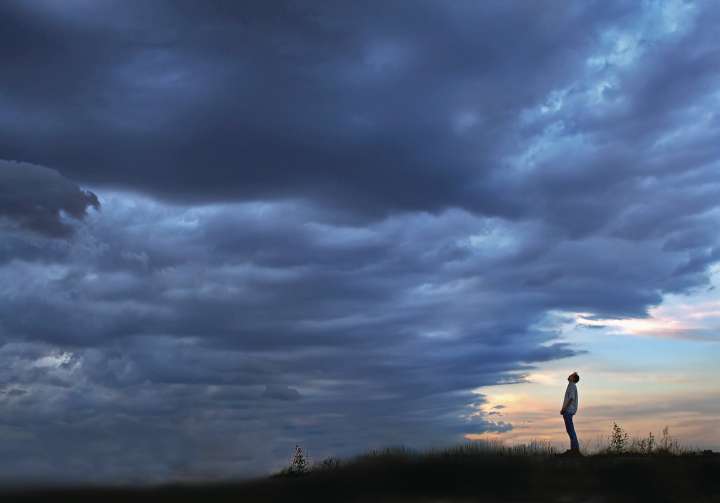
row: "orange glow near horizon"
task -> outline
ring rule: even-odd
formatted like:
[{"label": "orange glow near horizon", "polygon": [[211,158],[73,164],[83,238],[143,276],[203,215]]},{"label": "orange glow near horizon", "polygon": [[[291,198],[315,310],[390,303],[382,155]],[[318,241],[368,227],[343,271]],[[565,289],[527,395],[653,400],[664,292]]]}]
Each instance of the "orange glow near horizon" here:
[{"label": "orange glow near horizon", "polygon": [[666,295],[662,304],[649,309],[647,318],[595,319],[592,312],[553,312],[537,326],[541,330],[551,330],[558,335],[547,344],[566,343],[579,352],[574,356],[527,366],[518,376],[524,382],[481,387],[473,391],[482,399],[464,418],[475,416],[491,422],[511,424],[511,431],[465,434],[464,439],[498,441],[508,445],[525,444],[535,441],[548,442],[562,450],[569,445],[560,411],[568,375],[576,370],[582,378],[578,386],[580,406],[574,422],[583,450],[593,452],[607,445],[612,426],[615,421],[634,439],[646,438],[650,432],[659,439],[664,427],[668,427],[672,438],[685,447],[720,450],[720,389],[717,385],[719,374],[716,366],[720,329],[720,266],[713,273],[713,287],[691,295]]},{"label": "orange glow near horizon", "polygon": [[720,355],[720,267],[715,267],[711,274],[711,287],[691,294],[665,296],[663,303],[648,310],[648,318],[593,319],[593,313],[578,312],[574,313],[558,312],[551,315],[541,329],[550,329],[558,333],[557,341],[585,351],[571,357],[531,366],[519,376],[524,382],[478,388],[475,392],[484,398],[476,413],[489,421],[511,423],[511,431],[465,435],[466,440],[495,440],[511,445],[545,440],[560,448],[566,448],[569,443],[560,410],[568,376],[573,371],[580,373],[579,394],[579,409],[574,421],[582,449],[592,451],[606,444],[614,421],[634,438],[646,438],[651,431],[657,439],[666,425],[672,437],[685,447],[720,450],[720,388],[717,384],[720,374],[715,363]]},{"label": "orange glow near horizon", "polygon": [[580,326],[600,328],[609,328],[613,334],[716,341],[720,340],[720,300],[717,293],[720,283],[720,266],[714,266],[710,272],[710,286],[705,290],[683,295],[679,294],[667,294],[661,304],[648,309],[648,318],[602,319],[592,319],[593,313],[578,312],[573,314],[575,323]]},{"label": "orange glow near horizon", "polygon": [[[645,438],[651,432],[659,439],[663,427],[669,427],[670,435],[686,447],[719,449],[720,445],[720,411],[717,406],[706,412],[684,407],[684,398],[697,405],[705,403],[720,403],[720,392],[709,395],[697,393],[684,397],[678,394],[650,395],[643,400],[638,396],[630,394],[614,397],[602,392],[593,397],[591,393],[584,393],[579,383],[580,408],[575,418],[575,425],[583,450],[594,451],[607,444],[613,422],[617,422],[634,438]],[[513,385],[524,389],[512,394],[501,388],[509,385],[484,388],[486,402],[480,408],[483,415],[491,420],[501,420],[513,424],[513,430],[506,432],[493,432],[465,435],[466,440],[490,440],[512,445],[539,441],[548,442],[559,448],[565,448],[568,441],[562,417],[559,413],[565,387],[561,380],[553,384],[547,381],[545,383],[535,382]],[[632,406],[625,408],[623,401],[632,402]],[[502,408],[496,409],[499,404]]]},{"label": "orange glow near horizon", "polygon": [[[580,313],[576,317],[576,322],[580,325],[595,327],[612,327],[624,334],[640,336],[669,337],[685,338],[690,337],[693,332],[701,329],[701,327],[691,325],[675,319],[656,315],[648,319],[629,318],[631,319],[586,319]],[[691,313],[697,317],[701,315],[698,313]]]}]

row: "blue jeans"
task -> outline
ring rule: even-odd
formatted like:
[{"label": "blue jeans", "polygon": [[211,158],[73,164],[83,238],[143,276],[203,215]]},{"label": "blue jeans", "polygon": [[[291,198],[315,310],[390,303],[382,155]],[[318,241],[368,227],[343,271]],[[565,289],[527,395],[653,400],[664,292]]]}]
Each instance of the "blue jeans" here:
[{"label": "blue jeans", "polygon": [[566,430],[569,436],[571,445],[571,449],[579,449],[579,444],[576,433],[574,428],[573,419],[574,414],[570,413],[564,413],[563,416],[565,424]]}]

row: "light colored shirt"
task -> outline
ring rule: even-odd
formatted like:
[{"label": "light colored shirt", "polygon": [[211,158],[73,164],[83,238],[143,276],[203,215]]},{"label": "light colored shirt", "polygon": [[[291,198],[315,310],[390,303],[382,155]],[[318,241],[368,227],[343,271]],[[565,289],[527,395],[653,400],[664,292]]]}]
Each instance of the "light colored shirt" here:
[{"label": "light colored shirt", "polygon": [[563,404],[572,399],[566,409],[566,413],[574,414],[577,412],[578,400],[578,395],[577,391],[576,384],[572,382],[569,382],[567,387],[565,393]]}]

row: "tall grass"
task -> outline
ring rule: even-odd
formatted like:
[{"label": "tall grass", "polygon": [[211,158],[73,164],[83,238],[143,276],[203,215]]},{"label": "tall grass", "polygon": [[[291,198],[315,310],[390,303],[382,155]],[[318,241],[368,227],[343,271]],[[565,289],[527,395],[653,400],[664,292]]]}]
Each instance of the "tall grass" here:
[{"label": "tall grass", "polygon": [[[359,464],[398,463],[402,464],[423,461],[476,459],[490,457],[505,457],[528,458],[549,457],[558,454],[558,450],[549,441],[533,440],[524,444],[506,445],[500,440],[475,440],[448,447],[419,450],[403,445],[391,446],[380,449],[374,449],[346,460],[342,460],[335,457],[329,457],[315,463],[305,465],[302,459],[302,449],[297,445],[292,463],[278,475],[299,475],[312,472],[333,470],[345,466]],[[700,450],[684,446],[670,434],[667,425],[657,438],[651,431],[647,437],[632,437],[619,425],[614,422],[609,435],[605,437],[596,437],[593,448],[583,448],[584,455],[592,457],[626,456],[676,456],[701,454]]]},{"label": "tall grass", "polygon": [[[311,472],[326,471],[354,464],[372,464],[388,462],[403,463],[418,461],[430,461],[436,459],[456,459],[486,457],[528,457],[551,456],[557,453],[557,449],[549,442],[534,440],[526,444],[508,445],[496,440],[478,440],[443,448],[433,448],[422,450],[416,449],[403,445],[391,446],[379,449],[373,449],[350,459],[342,460],[335,457],[328,457],[305,468],[298,468],[297,453],[289,466],[276,475],[299,475]],[[296,447],[296,453],[302,448]]]},{"label": "tall grass", "polygon": [[456,458],[486,456],[549,456],[557,453],[556,449],[548,442],[534,440],[527,444],[507,445],[500,441],[494,440],[476,440],[457,445],[441,448],[433,448],[422,450],[414,449],[403,445],[389,447],[382,449],[374,449],[355,458],[356,461],[381,459],[410,460],[441,458]]},{"label": "tall grass", "polygon": [[596,453],[600,455],[624,455],[641,456],[660,455],[664,456],[673,455],[688,455],[697,454],[699,451],[683,445],[675,438],[670,435],[668,426],[664,427],[659,438],[654,435],[653,432],[649,432],[647,437],[640,437],[634,438],[624,431],[624,429],[616,423],[613,423],[613,427],[605,445],[600,447]]},{"label": "tall grass", "polygon": [[435,456],[444,457],[480,456],[484,455],[501,456],[548,456],[556,454],[556,448],[548,442],[535,440],[525,444],[520,444],[507,446],[503,442],[496,440],[478,440],[439,450],[433,450],[427,451],[426,455],[431,457]]}]

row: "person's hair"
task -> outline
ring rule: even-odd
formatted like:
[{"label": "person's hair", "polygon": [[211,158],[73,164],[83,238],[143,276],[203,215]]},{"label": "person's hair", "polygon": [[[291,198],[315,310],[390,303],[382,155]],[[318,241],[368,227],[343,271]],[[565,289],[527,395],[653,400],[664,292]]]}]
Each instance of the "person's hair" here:
[{"label": "person's hair", "polygon": [[580,376],[576,373],[578,372],[574,372],[571,376],[574,376],[574,382],[579,382],[580,378]]}]

